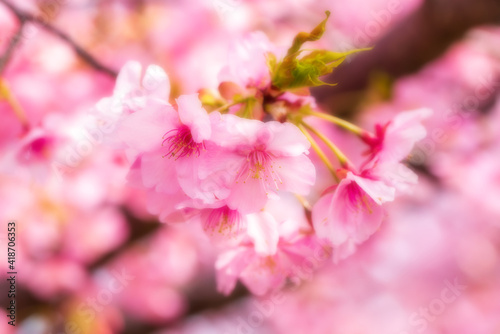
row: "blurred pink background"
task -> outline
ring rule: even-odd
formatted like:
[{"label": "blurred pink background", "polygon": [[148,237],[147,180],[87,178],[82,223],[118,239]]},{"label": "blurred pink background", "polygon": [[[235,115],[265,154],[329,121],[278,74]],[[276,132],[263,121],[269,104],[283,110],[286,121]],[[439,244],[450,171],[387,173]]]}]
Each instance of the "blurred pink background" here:
[{"label": "blurred pink background", "polygon": [[[1,311],[0,332],[29,334],[68,333],[335,333],[350,334],[373,333],[402,334],[424,333],[485,334],[500,333],[500,47],[500,28],[492,26],[476,27],[422,69],[391,82],[387,96],[375,81],[351,120],[371,129],[376,122],[386,121],[401,111],[428,106],[435,111],[425,124],[429,136],[417,145],[409,161],[419,175],[419,183],[411,192],[391,203],[383,227],[350,258],[338,263],[325,262],[317,273],[304,272],[298,285],[286,288],[276,296],[254,297],[240,284],[228,298],[215,291],[214,250],[200,228],[193,225],[165,225],[146,211],[145,193],[126,184],[125,176],[130,165],[125,152],[114,150],[98,136],[93,108],[98,100],[112,93],[114,77],[83,60],[68,43],[39,25],[27,21],[19,34],[19,42],[0,73],[0,224],[3,246],[9,220],[17,223],[17,327],[7,325],[7,286],[0,290]],[[416,0],[326,0],[246,1],[242,0],[158,1],[25,0],[11,3],[63,32],[107,68],[116,72],[129,60],[137,60],[144,65],[159,64],[170,75],[172,96],[217,88],[219,71],[228,61],[228,47],[248,32],[262,31],[278,46],[287,48],[298,31],[309,30],[324,18],[325,9],[333,12],[324,36],[315,46],[340,51],[372,45],[422,3]],[[6,53],[21,25],[10,9],[0,2],[0,57]],[[339,145],[347,151],[356,149],[338,132]],[[6,253],[0,262],[0,272],[7,272]]]}]

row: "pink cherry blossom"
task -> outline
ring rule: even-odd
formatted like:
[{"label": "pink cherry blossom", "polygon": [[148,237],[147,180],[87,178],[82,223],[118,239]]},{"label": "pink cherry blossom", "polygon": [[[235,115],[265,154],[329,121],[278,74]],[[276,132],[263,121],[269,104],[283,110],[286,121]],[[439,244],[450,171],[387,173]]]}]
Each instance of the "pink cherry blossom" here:
[{"label": "pink cherry blossom", "polygon": [[105,143],[120,148],[124,148],[124,142],[127,136],[122,132],[127,132],[130,121],[126,122],[127,116],[139,111],[147,113],[157,109],[161,109],[169,105],[170,85],[169,78],[162,68],[156,65],[152,65],[148,66],[143,76],[141,75],[142,68],[141,64],[135,61],[129,61],[123,67],[118,75],[115,87],[112,96],[103,98],[97,103],[94,112],[97,123],[106,124],[112,129],[111,134],[105,136]]},{"label": "pink cherry blossom", "polygon": [[219,208],[209,209],[202,210],[201,216],[200,218],[203,229],[209,236],[215,240],[219,240],[221,239],[225,241],[230,237],[236,237],[240,235],[240,233],[246,229],[248,223],[246,217],[237,211],[231,209],[227,206],[223,206]]},{"label": "pink cherry blossom", "polygon": [[265,123],[255,120],[242,119],[233,115],[228,114],[223,116],[214,126],[213,142],[218,146],[212,148],[210,153],[206,155],[200,174],[208,179],[221,170],[225,170],[224,184],[220,184],[221,188],[226,187],[230,190],[225,199],[229,208],[245,213],[256,212],[265,206],[268,198],[275,198],[281,190],[301,194],[307,194],[315,179],[315,168],[307,156],[310,144],[297,127],[289,123],[269,122]]},{"label": "pink cherry blossom", "polygon": [[63,140],[61,134],[51,131],[52,129],[39,128],[37,127],[28,131],[24,137],[15,144],[11,145],[11,152],[5,152],[0,159],[1,164],[0,171],[24,177],[28,173],[36,182],[42,182],[47,179],[51,172],[50,163],[56,156]]},{"label": "pink cherry blossom", "polygon": [[270,84],[271,79],[266,57],[268,53],[279,54],[279,50],[273,45],[265,34],[261,32],[254,32],[245,35],[234,43],[230,45],[228,52],[228,65],[222,69],[219,75],[220,82],[227,81],[231,81],[236,83],[242,87],[252,87],[263,88]]},{"label": "pink cherry blossom", "polygon": [[[180,96],[177,100],[177,111],[171,106],[165,105],[159,108],[154,108],[133,113],[125,118],[117,131],[127,146],[139,153],[135,163],[136,179],[140,179],[145,187],[167,195],[178,204],[188,199],[183,193],[193,198],[199,197],[196,186],[197,180],[197,166],[200,161],[200,156],[205,150],[205,142],[210,138],[211,132],[210,120],[207,113],[202,107],[197,94]],[[175,210],[175,205],[171,205],[171,211]]]},{"label": "pink cherry blossom", "polygon": [[382,203],[394,200],[396,189],[403,189],[408,184],[416,183],[417,177],[408,167],[401,163],[410,153],[415,143],[425,137],[426,131],[421,121],[430,115],[431,111],[427,109],[420,109],[402,113],[385,125],[376,124],[375,135],[365,134],[362,138],[370,147],[370,157],[361,167],[359,172],[352,166],[340,173],[345,175],[332,192],[325,195],[317,202],[313,209],[313,222],[317,236],[326,239],[342,253],[339,257],[344,257],[352,253],[355,245],[364,242],[379,228],[386,215]]},{"label": "pink cherry blossom", "polygon": [[[310,238],[310,227],[307,221],[304,210],[297,210],[298,201],[288,196],[283,199],[271,201],[264,211],[246,216],[247,224],[246,238],[241,238],[238,244],[232,247],[228,247],[220,254],[216,264],[218,288],[223,294],[228,294],[233,290],[237,280],[240,279],[254,294],[262,295],[282,286],[286,278],[293,273],[294,268],[303,264],[305,257],[311,253],[312,245]],[[288,206],[291,210],[283,211]]]},{"label": "pink cherry blossom", "polygon": [[370,159],[363,165],[362,169],[374,178],[382,180],[388,185],[400,190],[406,189],[408,184],[416,184],[417,180],[417,175],[400,162],[408,157],[412,150],[416,142],[422,139],[426,136],[426,130],[422,123],[423,120],[429,117],[433,112],[429,109],[423,108],[398,114],[394,119],[384,125],[378,124],[375,127],[375,135],[364,135],[363,139],[370,147]]},{"label": "pink cherry blossom", "polygon": [[351,241],[357,243],[361,243],[370,237],[379,227],[383,219],[385,214],[381,204],[394,199],[394,189],[385,185],[382,181],[366,178],[349,171],[346,175],[336,187],[333,193],[328,193],[319,200],[314,207],[312,213],[312,218],[316,234],[319,238],[323,238],[329,240],[333,246],[340,246]]},{"label": "pink cherry blossom", "polygon": [[146,70],[141,80],[141,74],[142,68],[141,64],[135,61],[129,61],[122,68],[117,78],[115,87],[112,96],[101,99],[96,106],[97,110],[105,115],[112,116],[116,116],[128,114],[145,108],[145,103],[151,100],[156,100],[168,102],[170,91],[170,83],[167,75],[162,68],[156,65],[150,65]]},{"label": "pink cherry blossom", "polygon": [[376,131],[375,136],[366,135],[363,139],[370,146],[372,155],[378,155],[381,159],[391,161],[400,161],[406,158],[413,148],[414,144],[426,136],[426,128],[420,123],[424,120],[432,115],[432,110],[425,108],[399,113],[395,118],[384,125],[378,124],[374,127]]}]

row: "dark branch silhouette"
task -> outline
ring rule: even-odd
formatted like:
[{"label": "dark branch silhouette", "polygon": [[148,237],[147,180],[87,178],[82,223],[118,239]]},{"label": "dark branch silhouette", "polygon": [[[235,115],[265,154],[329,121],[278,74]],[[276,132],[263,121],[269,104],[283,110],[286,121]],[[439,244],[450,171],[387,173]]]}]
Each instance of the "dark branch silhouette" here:
[{"label": "dark branch silhouette", "polygon": [[9,62],[16,48],[20,43],[22,39],[22,31],[24,27],[25,21],[20,21],[20,25],[17,31],[14,35],[10,40],[6,50],[3,55],[0,59],[0,75],[1,75]]},{"label": "dark branch silhouette", "polygon": [[68,35],[54,26],[52,25],[42,18],[31,14],[19,9],[6,0],[0,0],[0,3],[4,4],[17,18],[21,22],[21,27],[18,33],[11,41],[10,45],[15,44],[9,52],[9,54],[6,53],[0,60],[0,73],[3,66],[5,67],[12,54],[13,50],[19,43],[22,38],[22,26],[27,22],[31,22],[39,25],[48,32],[58,37],[70,46],[80,58],[95,69],[104,73],[114,78],[117,76],[117,72],[102,64],[87,51],[79,45]]},{"label": "dark branch silhouette", "polygon": [[463,37],[465,33],[475,26],[500,23],[500,0],[479,0],[472,2],[465,0],[426,0],[421,6],[391,30],[377,42],[372,50],[361,53],[349,63],[344,63],[335,71],[322,80],[332,83],[338,83],[337,87],[325,86],[317,87],[311,90],[318,102],[331,112],[346,115],[354,113],[356,105],[361,99],[362,93],[367,87],[373,74],[378,73],[383,73],[394,79],[415,72],[445,52],[451,44]]}]

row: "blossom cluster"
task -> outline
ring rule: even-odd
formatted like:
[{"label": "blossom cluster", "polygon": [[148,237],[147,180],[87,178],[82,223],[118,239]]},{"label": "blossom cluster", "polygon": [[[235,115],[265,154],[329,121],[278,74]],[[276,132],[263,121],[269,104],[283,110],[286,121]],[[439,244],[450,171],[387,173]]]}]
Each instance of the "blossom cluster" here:
[{"label": "blossom cluster", "polygon": [[[372,133],[348,121],[325,113],[309,94],[308,87],[325,84],[317,77],[331,71],[352,52],[342,53],[314,50],[303,56],[302,44],[319,39],[325,28],[326,19],[310,33],[300,33],[286,52],[276,47],[261,33],[249,34],[230,49],[228,65],[220,71],[218,91],[202,90],[195,94],[172,96],[169,77],[159,66],[151,65],[143,71],[139,62],[129,61],[121,70],[112,96],[102,99],[95,107],[96,116],[103,121],[114,122],[115,130],[106,139],[110,145],[125,152],[132,165],[127,177],[130,185],[146,191],[148,210],[167,224],[185,223],[200,227],[218,250],[216,265],[219,291],[230,294],[239,278],[253,294],[264,294],[285,284],[295,268],[319,249],[330,259],[337,261],[350,255],[378,229],[386,216],[384,204],[417,182],[417,176],[403,163],[415,144],[427,135],[421,122],[431,114],[429,109],[420,109],[402,112],[389,122],[377,125]],[[343,152],[329,133],[323,132],[315,125],[319,120],[333,124],[351,134],[364,148],[363,156]],[[326,168],[328,176],[319,175],[320,168]]]},{"label": "blossom cluster", "polygon": [[[404,17],[420,7],[423,1],[363,0],[346,1],[264,0],[168,1],[94,1],[83,4],[57,0],[0,2],[1,27],[0,130],[0,242],[7,246],[7,223],[16,221],[16,253],[20,275],[16,277],[17,326],[0,322],[0,333],[231,333],[428,333],[483,334],[499,332],[500,296],[500,205],[500,88],[499,28],[476,27],[419,70],[399,78],[375,71],[367,78],[365,72],[394,51],[379,44],[374,52],[352,60],[339,70],[336,88],[320,87],[319,92],[332,91],[332,97],[307,88],[333,81],[320,76],[345,55],[323,50],[288,51],[269,42],[287,46],[297,32],[313,26],[327,8],[334,13],[321,40],[305,45],[307,49],[348,50],[391,40],[407,22]],[[265,197],[262,209],[248,213],[230,209],[227,192],[233,189],[235,163],[222,159],[234,150],[226,136],[236,131],[235,124],[251,120],[255,124],[279,123],[299,130],[310,146],[303,155],[314,165],[315,180],[302,195],[282,188]],[[142,157],[157,157],[146,147],[133,148],[127,142],[141,125],[125,119],[152,110],[151,105],[170,105],[174,119],[181,113],[177,100],[190,93],[208,115],[211,133],[197,156],[199,194],[176,179],[184,177],[181,167],[164,185],[179,184],[178,198],[143,182]],[[167,122],[155,134],[156,122],[147,122],[143,143],[153,142],[164,158],[158,160],[176,164],[185,159],[165,156],[174,138]],[[23,26],[12,10],[17,9],[49,24],[40,26],[28,19]],[[367,89],[353,94],[350,82],[367,79]],[[387,63],[388,72],[412,62],[401,56],[397,64]],[[116,82],[115,72],[131,58],[150,68],[129,62]],[[228,298],[215,290],[216,274],[221,292],[228,293],[237,280],[241,281]],[[388,189],[387,197],[372,195],[376,184]],[[422,122],[428,133],[409,153],[413,143],[424,135]],[[3,309],[1,316],[10,321],[11,311]],[[270,239],[273,255],[263,253]],[[262,238],[277,227],[277,237]],[[313,36],[303,33],[296,45]],[[81,58],[79,51],[87,51],[91,58]],[[7,273],[9,264],[5,260],[0,266]],[[229,230],[224,222],[238,221]],[[260,295],[285,284],[283,289]],[[226,123],[212,122],[216,115]]]}]

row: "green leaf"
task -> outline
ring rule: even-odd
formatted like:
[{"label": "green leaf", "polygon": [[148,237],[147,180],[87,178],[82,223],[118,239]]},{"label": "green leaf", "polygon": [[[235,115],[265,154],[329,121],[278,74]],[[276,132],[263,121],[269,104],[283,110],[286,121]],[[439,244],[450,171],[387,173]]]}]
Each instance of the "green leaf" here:
[{"label": "green leaf", "polygon": [[295,36],[292,46],[288,50],[286,57],[293,56],[297,52],[298,52],[303,44],[308,41],[316,41],[320,39],[326,29],[326,23],[330,15],[330,11],[325,11],[326,18],[317,26],[309,33],[305,32],[301,32]]},{"label": "green leaf", "polygon": [[[322,81],[318,78],[330,73],[344,61],[348,55],[369,49],[358,49],[345,52],[336,52],[324,50],[301,50],[302,45],[306,42],[319,40],[325,31],[327,21],[330,15],[328,10],[325,19],[309,33],[301,32],[295,37],[292,45],[281,62],[277,62],[274,55],[268,55],[268,64],[271,74],[273,86],[281,90],[288,90],[303,87],[310,87],[322,85],[334,85]],[[300,57],[304,51],[311,51],[304,56]]]}]

